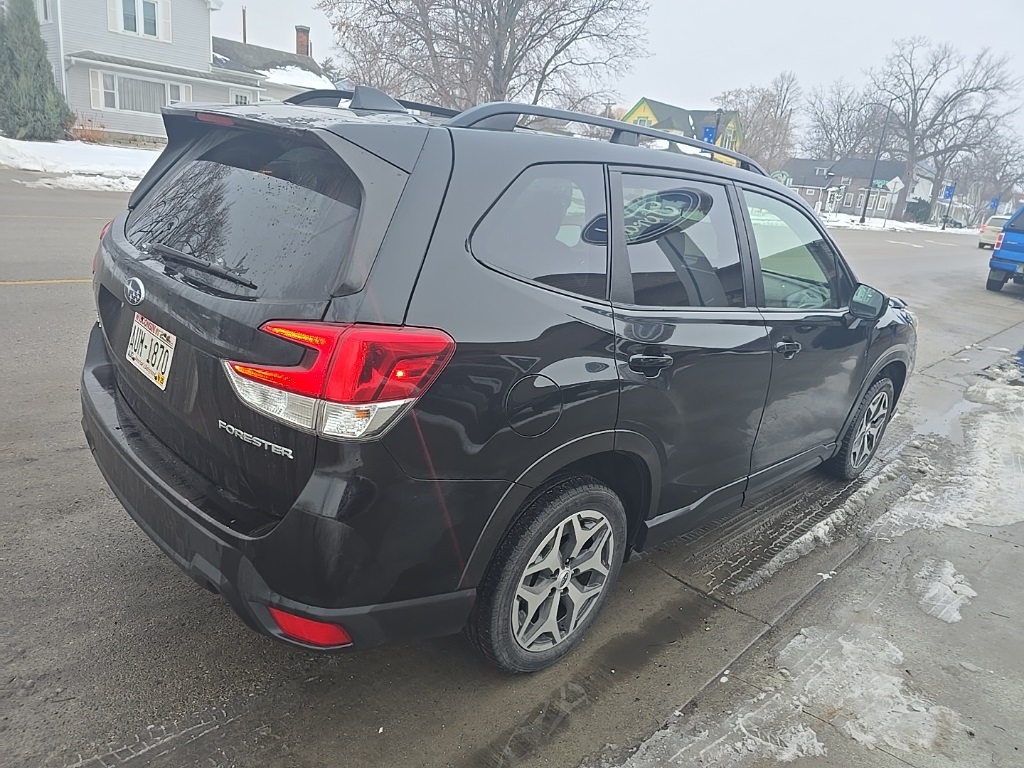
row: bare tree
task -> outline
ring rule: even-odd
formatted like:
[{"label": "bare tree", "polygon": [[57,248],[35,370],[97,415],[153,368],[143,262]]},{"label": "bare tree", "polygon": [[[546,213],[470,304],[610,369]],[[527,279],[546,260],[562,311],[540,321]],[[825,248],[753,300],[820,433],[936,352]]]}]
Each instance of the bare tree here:
[{"label": "bare tree", "polygon": [[789,71],[778,74],[767,86],[755,85],[724,92],[712,101],[724,110],[739,112],[742,125],[742,151],[771,170],[779,169],[791,156],[796,143],[797,126],[796,119],[799,104],[802,97],[802,91],[795,75]]},{"label": "bare tree", "polygon": [[989,211],[992,200],[1005,201],[1016,188],[1024,183],[1024,138],[1010,131],[997,131],[987,139],[986,143],[974,155],[966,155],[956,161],[949,171],[957,180],[960,198],[971,213],[971,224],[978,224]]},{"label": "bare tree", "polygon": [[[923,37],[897,40],[883,67],[870,73],[872,86],[881,103],[892,101],[891,129],[902,144],[906,163],[905,181],[908,189],[912,188],[917,164],[923,160],[931,160],[936,169],[947,169],[961,154],[975,150],[997,123],[1013,113],[1016,108],[1008,102],[1017,92],[1021,82],[1012,74],[1008,58],[994,56],[987,48],[969,59],[950,44],[933,44]],[[932,203],[937,195],[941,179],[936,172]]]},{"label": "bare tree", "polygon": [[562,103],[573,94],[592,94],[601,91],[600,84],[622,75],[644,47],[647,0],[319,0],[317,7],[326,12],[335,27],[343,74],[355,83],[384,86],[389,92],[462,109],[486,101],[514,100],[535,103]]},{"label": "bare tree", "polygon": [[801,143],[801,150],[811,158],[826,160],[837,160],[847,157],[867,157],[876,150],[884,118],[884,107],[877,106],[878,99],[841,78],[826,87],[818,86],[811,91],[805,102],[806,133]]}]

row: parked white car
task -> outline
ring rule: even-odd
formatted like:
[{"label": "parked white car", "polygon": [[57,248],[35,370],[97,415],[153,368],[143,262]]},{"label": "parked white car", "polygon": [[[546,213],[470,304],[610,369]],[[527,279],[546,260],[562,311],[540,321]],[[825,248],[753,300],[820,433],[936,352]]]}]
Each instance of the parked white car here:
[{"label": "parked white car", "polygon": [[1005,224],[1011,217],[1006,215],[997,215],[989,218],[986,223],[981,226],[980,230],[978,247],[982,249],[986,248],[993,249],[1000,232]]}]

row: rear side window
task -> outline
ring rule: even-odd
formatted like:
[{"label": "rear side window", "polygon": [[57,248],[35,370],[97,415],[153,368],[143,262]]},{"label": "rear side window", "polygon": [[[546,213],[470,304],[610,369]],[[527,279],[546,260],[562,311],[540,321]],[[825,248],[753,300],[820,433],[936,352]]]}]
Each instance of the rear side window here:
[{"label": "rear side window", "polygon": [[1021,208],[1006,224],[1003,230],[1009,232],[1024,233],[1024,208]]},{"label": "rear side window", "polygon": [[600,166],[567,164],[539,166],[527,170],[505,192],[480,223],[472,237],[471,246],[474,256],[484,263],[505,273],[563,291],[595,299],[605,299],[607,291],[607,225],[604,176]]},{"label": "rear side window", "polygon": [[715,184],[653,176],[626,175],[622,177],[623,195],[623,225],[633,289],[633,304],[648,307],[743,307],[745,303],[744,283],[733,217],[725,188]]},{"label": "rear side window", "polygon": [[190,282],[231,294],[298,300],[325,298],[351,250],[362,201],[362,189],[357,177],[335,153],[319,143],[304,143],[291,138],[250,132],[231,133],[171,169],[128,218],[126,236],[139,249],[156,242],[211,263],[257,286],[255,290],[198,270],[183,269]]}]

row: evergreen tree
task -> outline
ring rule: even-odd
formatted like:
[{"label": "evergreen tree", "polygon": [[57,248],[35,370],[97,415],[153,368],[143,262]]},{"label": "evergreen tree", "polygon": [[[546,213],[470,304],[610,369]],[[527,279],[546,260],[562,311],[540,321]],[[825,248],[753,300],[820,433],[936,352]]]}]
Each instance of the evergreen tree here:
[{"label": "evergreen tree", "polygon": [[74,116],[56,85],[53,70],[47,58],[47,49],[41,35],[34,0],[8,0],[6,11],[0,9],[0,132],[14,139],[50,141],[65,138],[66,133],[74,121]]}]

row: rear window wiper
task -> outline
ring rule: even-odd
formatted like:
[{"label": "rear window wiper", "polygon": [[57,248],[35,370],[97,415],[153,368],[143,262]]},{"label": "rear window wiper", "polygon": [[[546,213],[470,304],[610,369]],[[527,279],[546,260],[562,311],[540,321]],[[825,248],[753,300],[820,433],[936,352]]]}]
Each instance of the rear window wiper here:
[{"label": "rear window wiper", "polygon": [[257,285],[248,280],[233,273],[227,269],[190,255],[173,247],[157,242],[149,242],[143,250],[148,253],[157,253],[162,256],[163,260],[191,267],[208,274],[214,275],[242,286],[255,290]]}]

